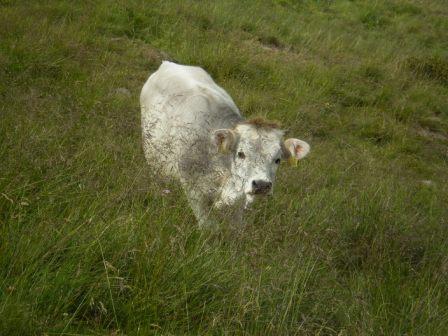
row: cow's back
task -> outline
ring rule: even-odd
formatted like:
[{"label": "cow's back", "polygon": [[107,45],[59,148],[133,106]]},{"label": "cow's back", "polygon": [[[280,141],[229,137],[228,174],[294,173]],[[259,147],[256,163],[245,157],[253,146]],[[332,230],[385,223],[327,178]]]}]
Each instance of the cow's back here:
[{"label": "cow's back", "polygon": [[146,158],[153,167],[157,168],[166,175],[178,177],[183,174],[178,170],[197,171],[204,162],[208,162],[208,146],[211,130],[215,129],[232,127],[242,119],[238,109],[229,95],[221,88],[213,80],[204,70],[198,67],[180,65],[170,62],[163,62],[159,69],[149,77],[142,90],[140,98],[142,113],[143,144]]}]

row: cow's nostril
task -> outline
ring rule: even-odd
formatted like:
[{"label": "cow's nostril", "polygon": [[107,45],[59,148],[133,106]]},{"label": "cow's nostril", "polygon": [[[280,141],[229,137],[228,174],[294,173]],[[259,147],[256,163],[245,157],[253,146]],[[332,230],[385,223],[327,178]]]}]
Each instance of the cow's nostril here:
[{"label": "cow's nostril", "polygon": [[260,180],[253,180],[252,183],[253,192],[256,193],[267,193],[272,187],[272,182],[268,181]]}]

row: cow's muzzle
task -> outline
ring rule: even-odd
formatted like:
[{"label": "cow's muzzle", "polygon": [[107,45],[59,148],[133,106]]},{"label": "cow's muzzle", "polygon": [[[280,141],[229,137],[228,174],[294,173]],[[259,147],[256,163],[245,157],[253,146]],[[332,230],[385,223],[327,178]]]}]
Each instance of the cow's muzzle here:
[{"label": "cow's muzzle", "polygon": [[270,193],[272,189],[272,183],[271,181],[259,180],[253,180],[252,183],[252,187],[251,194],[256,195],[266,195]]}]

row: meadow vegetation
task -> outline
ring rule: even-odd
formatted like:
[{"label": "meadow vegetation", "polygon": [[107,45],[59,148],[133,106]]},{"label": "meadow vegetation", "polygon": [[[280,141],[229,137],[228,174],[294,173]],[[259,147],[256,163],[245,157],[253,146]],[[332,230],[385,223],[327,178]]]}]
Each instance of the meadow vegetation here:
[{"label": "meadow vegetation", "polygon": [[[448,8],[445,0],[354,0],[190,1],[170,0],[68,1],[27,1],[1,0],[0,5],[0,315],[0,335],[177,335],[181,334],[312,335],[448,335]],[[247,228],[240,234],[223,228],[212,233],[199,230],[183,194],[175,184],[157,181],[150,175],[141,149],[139,95],[142,84],[163,59],[202,66],[229,92],[245,116],[261,115],[281,121],[290,134],[310,142],[313,152],[295,168],[281,166],[274,197],[259,203],[249,215]]]}]

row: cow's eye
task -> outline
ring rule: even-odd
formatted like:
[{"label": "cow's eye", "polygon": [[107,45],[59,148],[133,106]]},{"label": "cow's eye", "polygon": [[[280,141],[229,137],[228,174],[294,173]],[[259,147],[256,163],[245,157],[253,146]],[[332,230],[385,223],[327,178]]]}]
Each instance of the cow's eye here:
[{"label": "cow's eye", "polygon": [[245,159],[246,156],[245,156],[244,152],[241,152],[241,151],[237,153],[238,157],[238,158],[243,159]]},{"label": "cow's eye", "polygon": [[280,160],[281,162],[280,158],[278,158],[275,160],[275,164],[280,164]]}]

